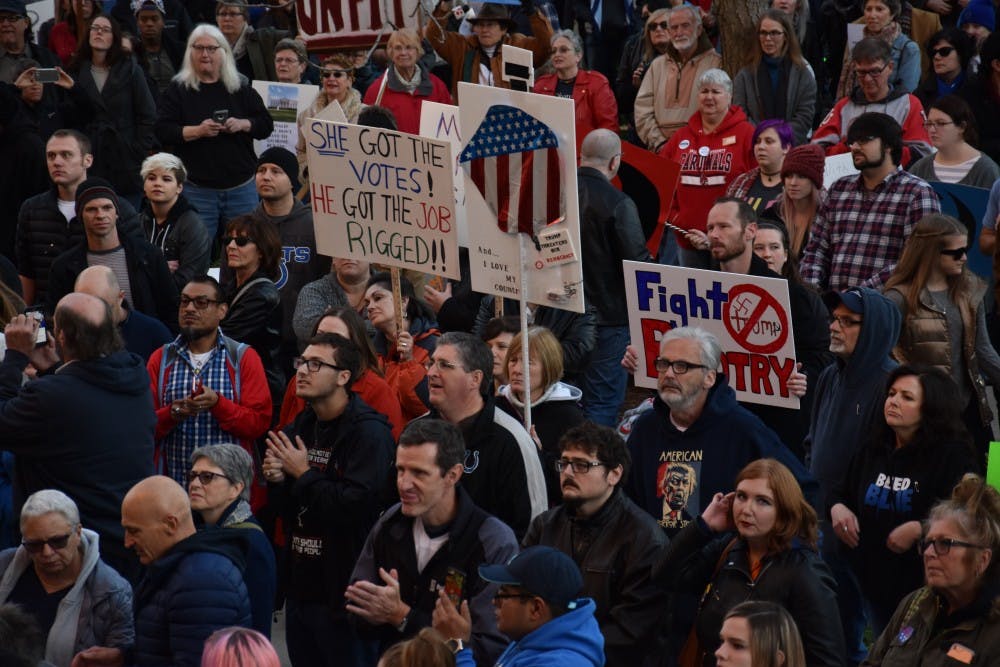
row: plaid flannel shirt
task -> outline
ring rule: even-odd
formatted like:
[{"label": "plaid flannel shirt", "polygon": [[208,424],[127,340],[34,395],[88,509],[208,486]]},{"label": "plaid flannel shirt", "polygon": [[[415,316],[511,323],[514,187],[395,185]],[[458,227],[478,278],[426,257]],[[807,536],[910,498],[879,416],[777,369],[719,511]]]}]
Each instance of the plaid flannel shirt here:
[{"label": "plaid flannel shirt", "polygon": [[862,286],[880,290],[895,266],[915,223],[927,214],[940,212],[940,203],[932,187],[923,180],[897,168],[871,191],[866,190],[861,176],[841,178],[831,185],[826,200],[817,212],[801,265],[802,278],[823,290],[842,291],[852,287]]}]

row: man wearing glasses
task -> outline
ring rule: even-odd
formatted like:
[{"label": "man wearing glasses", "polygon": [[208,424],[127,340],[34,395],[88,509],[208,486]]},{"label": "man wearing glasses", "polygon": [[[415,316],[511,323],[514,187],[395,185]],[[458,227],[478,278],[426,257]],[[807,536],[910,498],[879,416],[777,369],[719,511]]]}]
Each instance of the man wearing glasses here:
[{"label": "man wearing glasses", "polygon": [[284,586],[287,602],[286,636],[290,659],[297,665],[364,665],[376,662],[375,643],[360,639],[349,622],[343,595],[367,535],[385,506],[380,502],[392,471],[394,442],[388,421],[349,389],[361,370],[361,351],[354,342],[337,334],[317,334],[296,360],[296,395],[308,405],[283,432],[269,432],[263,472],[270,485],[269,502],[280,513],[287,529]]},{"label": "man wearing glasses", "polygon": [[[646,656],[659,655],[663,648],[661,641],[668,600],[665,590],[651,583],[650,572],[658,552],[666,543],[665,535],[652,517],[636,505],[618,487],[627,476],[630,459],[625,443],[612,429],[586,422],[566,432],[559,443],[560,457],[555,463],[560,476],[563,504],[548,511],[535,519],[522,543],[526,547],[540,544],[555,548],[569,556],[588,575],[581,594],[594,599],[596,606],[594,613],[604,638],[604,650],[608,667],[629,667],[643,664]],[[672,469],[682,476],[684,466],[692,474],[688,479],[669,477],[681,485],[684,502],[694,489],[693,468],[677,462]]]},{"label": "man wearing glasses", "polygon": [[42,68],[53,68],[60,64],[53,53],[28,40],[30,24],[24,0],[1,0],[0,5],[0,81],[13,84],[17,76],[18,62],[24,59],[36,60]]},{"label": "man wearing glasses", "polygon": [[921,157],[932,152],[929,136],[923,125],[925,118],[924,110],[918,98],[904,90],[895,88],[889,83],[893,70],[891,46],[879,38],[864,38],[857,43],[851,53],[859,85],[848,95],[838,101],[813,134],[813,142],[822,145],[829,156],[853,151],[849,131],[854,120],[871,109],[889,115],[900,125],[905,146],[901,161],[898,156],[893,164],[907,166]]},{"label": "man wearing glasses", "polygon": [[477,572],[480,565],[505,563],[519,551],[511,528],[476,505],[460,483],[467,449],[460,428],[438,419],[422,419],[411,422],[401,435],[396,454],[396,487],[401,502],[384,512],[368,536],[346,591],[347,609],[358,620],[359,630],[379,638],[384,647],[412,636],[432,624],[445,636],[466,642],[480,665],[493,665],[508,641],[497,629],[493,603],[496,586],[489,583]]},{"label": "man wearing glasses", "polygon": [[156,416],[156,464],[159,471],[185,486],[190,456],[199,446],[237,442],[250,452],[254,439],[264,435],[271,420],[272,410],[271,398],[260,356],[249,346],[224,336],[219,326],[228,311],[218,283],[211,276],[193,278],[181,292],[179,315],[180,336],[153,353],[147,365]]},{"label": "man wearing glasses", "polygon": [[[840,292],[828,292],[823,299],[830,312],[830,350],[836,358],[815,381],[813,410],[805,443],[811,473],[819,484],[822,503],[815,507],[821,520],[820,527],[825,535],[832,535],[826,503],[833,486],[845,480],[850,461],[872,432],[876,418],[881,417],[887,376],[897,364],[890,356],[900,330],[902,314],[890,299],[872,289],[858,288]],[[848,657],[854,664],[864,658],[865,650],[861,640],[866,625],[860,588],[848,563],[846,552],[840,539],[823,539],[822,554],[837,580],[841,620],[846,636]]]},{"label": "man wearing glasses", "polygon": [[871,112],[857,116],[846,133],[853,163],[861,174],[840,178],[830,186],[827,198],[817,212],[802,259],[801,274],[804,281],[811,283],[822,291],[833,290],[840,291],[860,286],[881,290],[885,281],[895,268],[903,247],[915,224],[926,215],[940,212],[940,203],[934,190],[927,182],[899,168],[904,152],[905,134],[895,119],[885,113]]}]

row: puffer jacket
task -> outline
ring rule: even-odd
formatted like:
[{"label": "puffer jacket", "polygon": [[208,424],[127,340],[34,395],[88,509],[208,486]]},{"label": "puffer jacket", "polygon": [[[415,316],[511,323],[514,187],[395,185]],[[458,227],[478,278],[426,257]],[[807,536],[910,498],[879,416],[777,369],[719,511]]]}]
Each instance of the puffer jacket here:
[{"label": "puffer jacket", "polygon": [[146,574],[136,589],[134,598],[136,639],[131,664],[147,667],[197,667],[200,663],[205,639],[215,631],[230,626],[252,627],[250,600],[243,576],[247,547],[244,534],[234,530],[214,530],[198,532],[177,543],[158,559],[147,566]]},{"label": "puffer jacket", "polygon": [[[97,532],[83,528],[81,537],[82,567],[76,581],[59,603],[53,625],[48,630],[44,660],[58,667],[68,667],[76,653],[95,645],[129,651],[135,638],[132,614],[132,589],[126,580],[100,559]],[[31,559],[23,546],[0,552],[0,603],[6,602],[21,576],[29,567],[33,567]]]},{"label": "puffer jacket", "polygon": [[170,273],[179,292],[193,278],[206,273],[210,264],[212,243],[208,232],[197,211],[182,193],[168,213],[163,225],[158,226],[148,202],[144,201],[139,217],[145,238],[152,244],[161,249],[167,261],[178,260],[178,268]]},{"label": "puffer jacket", "polygon": [[669,597],[664,589],[650,580],[649,572],[666,540],[665,534],[653,518],[627,498],[619,488],[592,517],[578,517],[570,505],[560,505],[534,519],[522,543],[524,548],[539,544],[553,547],[571,556],[580,568],[584,583],[581,594],[594,599],[597,607],[595,614],[605,641],[605,654],[608,667],[624,667],[644,664],[645,657],[658,652],[662,629],[667,627]]},{"label": "puffer jacket", "polygon": [[949,657],[954,647],[964,647],[971,655],[971,661],[964,664],[987,666],[1000,664],[1000,590],[994,585],[983,590],[972,604],[943,621],[938,618],[945,606],[940,597],[927,587],[920,588],[902,600],[885,630],[872,647],[861,667],[953,667],[965,662]]},{"label": "puffer jacket", "polygon": [[[841,667],[844,663],[844,648],[836,595],[836,584],[830,571],[817,552],[803,545],[795,544],[789,549],[764,557],[761,570],[756,579],[750,575],[749,554],[745,541],[737,540],[726,555],[725,550],[733,540],[734,534],[717,535],[711,532],[699,516],[675,536],[653,568],[653,578],[671,591],[703,594],[695,626],[700,644],[705,650],[705,667],[715,664],[714,650],[719,646],[719,633],[726,613],[741,602],[752,600],[775,602],[785,607],[796,621],[802,637],[807,665]],[[714,580],[711,575],[722,561]]]}]

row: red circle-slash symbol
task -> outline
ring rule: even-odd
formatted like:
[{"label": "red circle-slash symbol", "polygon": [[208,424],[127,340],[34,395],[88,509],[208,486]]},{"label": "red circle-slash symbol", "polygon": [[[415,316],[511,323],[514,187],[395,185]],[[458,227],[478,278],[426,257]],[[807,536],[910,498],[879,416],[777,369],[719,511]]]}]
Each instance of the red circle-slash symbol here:
[{"label": "red circle-slash symbol", "polygon": [[[746,350],[762,354],[772,354],[783,346],[788,336],[788,323],[787,314],[773,295],[757,285],[746,284],[735,287],[730,291],[728,304],[724,311],[723,322],[731,337]],[[773,341],[761,344],[749,341],[756,327],[768,310],[773,310],[780,325],[780,330]],[[737,328],[738,323],[743,328]]]}]

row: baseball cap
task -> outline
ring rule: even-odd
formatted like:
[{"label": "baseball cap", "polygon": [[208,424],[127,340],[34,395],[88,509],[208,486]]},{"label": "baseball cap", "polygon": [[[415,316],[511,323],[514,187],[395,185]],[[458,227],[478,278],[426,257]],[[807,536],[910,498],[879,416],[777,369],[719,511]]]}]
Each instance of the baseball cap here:
[{"label": "baseball cap", "polygon": [[864,314],[864,301],[860,290],[856,288],[852,288],[843,292],[830,291],[823,294],[823,300],[828,309],[832,312],[837,306],[842,304],[852,312],[858,314]]},{"label": "baseball cap", "polygon": [[481,565],[478,570],[481,578],[492,583],[517,586],[555,606],[571,609],[576,607],[575,603],[583,586],[582,576],[576,563],[564,553],[552,547],[537,545],[525,549],[513,557],[505,564]]}]

